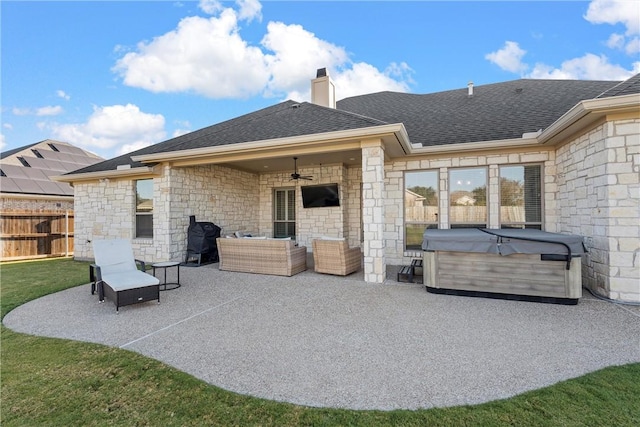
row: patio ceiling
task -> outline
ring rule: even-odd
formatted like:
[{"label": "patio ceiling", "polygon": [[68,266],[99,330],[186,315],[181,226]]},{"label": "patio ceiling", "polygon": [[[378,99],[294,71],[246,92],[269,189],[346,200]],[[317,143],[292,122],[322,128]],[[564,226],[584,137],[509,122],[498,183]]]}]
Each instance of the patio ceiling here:
[{"label": "patio ceiling", "polygon": [[347,167],[361,166],[362,162],[361,157],[361,150],[346,150],[348,151],[302,154],[282,155],[278,157],[246,159],[228,162],[219,164],[232,168],[254,173],[275,173],[279,172],[290,173],[294,172],[294,165],[293,156],[298,157],[297,161],[298,169],[304,169],[310,167],[317,167],[321,165],[334,165],[341,164]]}]

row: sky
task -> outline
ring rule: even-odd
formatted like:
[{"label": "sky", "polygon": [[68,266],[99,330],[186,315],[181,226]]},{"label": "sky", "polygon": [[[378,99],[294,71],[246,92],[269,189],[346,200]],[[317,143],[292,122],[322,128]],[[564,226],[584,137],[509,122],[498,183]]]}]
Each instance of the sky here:
[{"label": "sky", "polygon": [[319,68],[326,68],[335,84],[337,99],[384,90],[422,94],[465,88],[471,80],[476,86],[525,78],[540,79],[625,80],[640,71],[640,0],[544,1],[264,1],[250,0],[228,1],[57,1],[1,0],[0,5],[0,104],[1,110],[0,151],[4,151],[49,139],[71,143],[107,159],[288,100],[310,101],[310,83]]}]

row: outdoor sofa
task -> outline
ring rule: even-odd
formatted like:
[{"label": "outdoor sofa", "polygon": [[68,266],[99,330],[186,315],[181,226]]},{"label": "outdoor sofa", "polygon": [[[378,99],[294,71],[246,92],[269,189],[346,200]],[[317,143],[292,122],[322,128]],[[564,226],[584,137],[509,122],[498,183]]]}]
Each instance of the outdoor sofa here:
[{"label": "outdoor sofa", "polygon": [[287,276],[291,276],[306,270],[307,248],[303,246],[295,246],[295,242],[291,240],[260,238],[243,238],[217,238],[217,244],[220,261],[219,270]]}]

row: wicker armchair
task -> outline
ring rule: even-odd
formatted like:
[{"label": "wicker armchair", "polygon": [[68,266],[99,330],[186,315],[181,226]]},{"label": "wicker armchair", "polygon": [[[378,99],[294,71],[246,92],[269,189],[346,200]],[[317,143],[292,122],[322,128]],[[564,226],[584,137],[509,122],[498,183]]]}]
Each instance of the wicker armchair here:
[{"label": "wicker armchair", "polygon": [[329,240],[315,239],[312,243],[315,272],[337,275],[347,275],[357,271],[361,268],[362,258],[360,248],[349,248],[348,243],[344,240]]}]

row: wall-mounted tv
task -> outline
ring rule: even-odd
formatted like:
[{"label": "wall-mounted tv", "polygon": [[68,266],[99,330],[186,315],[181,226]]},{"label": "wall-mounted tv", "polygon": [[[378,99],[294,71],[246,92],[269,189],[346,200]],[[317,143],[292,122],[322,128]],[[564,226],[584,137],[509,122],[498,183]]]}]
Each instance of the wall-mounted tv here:
[{"label": "wall-mounted tv", "polygon": [[309,208],[339,206],[339,201],[338,184],[334,183],[333,184],[329,184],[306,186],[301,186],[301,191],[303,202],[303,208]]}]

